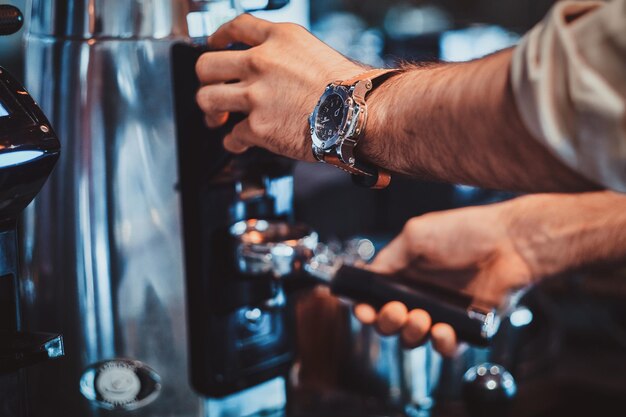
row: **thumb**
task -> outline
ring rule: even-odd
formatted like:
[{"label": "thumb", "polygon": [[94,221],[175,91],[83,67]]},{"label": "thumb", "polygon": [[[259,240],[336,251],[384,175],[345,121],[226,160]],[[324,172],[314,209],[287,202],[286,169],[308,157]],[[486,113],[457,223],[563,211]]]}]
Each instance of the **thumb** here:
[{"label": "thumb", "polygon": [[212,48],[217,49],[223,49],[234,43],[243,43],[250,46],[256,46],[262,43],[268,38],[272,24],[265,20],[254,17],[248,14],[243,14],[228,22],[219,27],[216,32],[211,35],[207,40],[208,45]]},{"label": "thumb", "polygon": [[410,249],[407,244],[407,239],[401,234],[392,240],[387,246],[382,249],[374,259],[371,264],[368,265],[368,269],[374,272],[382,274],[392,274],[408,267],[411,261],[410,256]]}]

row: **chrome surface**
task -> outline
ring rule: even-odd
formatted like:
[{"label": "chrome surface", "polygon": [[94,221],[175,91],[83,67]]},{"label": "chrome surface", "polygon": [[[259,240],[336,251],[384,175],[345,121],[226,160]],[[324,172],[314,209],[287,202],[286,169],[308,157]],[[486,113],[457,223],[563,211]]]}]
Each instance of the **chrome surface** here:
[{"label": "chrome surface", "polygon": [[188,32],[190,37],[198,37],[205,36],[212,33],[220,26],[233,18],[237,15],[242,12],[241,8],[238,1],[226,0],[215,0],[211,1],[201,0],[191,0],[190,5],[190,11],[187,15],[186,20],[187,20]]},{"label": "chrome surface", "polygon": [[104,409],[113,410],[131,411],[142,407],[158,398],[161,388],[161,377],[152,369],[139,361],[115,358],[111,360],[97,363],[87,368],[80,380],[80,392],[93,403]]},{"label": "chrome surface", "polygon": [[43,347],[47,354],[49,358],[58,358],[64,356],[64,347],[63,340],[62,336],[56,336],[51,340],[46,343]]},{"label": "chrome surface", "polygon": [[284,378],[278,377],[252,388],[223,398],[209,399],[205,400],[205,409],[202,417],[240,417],[245,416],[284,417],[284,408],[287,402],[286,393],[286,382]]},{"label": "chrome surface", "polygon": [[230,234],[237,240],[236,251],[236,259],[240,272],[256,275],[261,274],[271,274],[278,278],[288,275],[309,261],[318,245],[318,234],[302,224],[290,224],[283,222],[260,220],[254,219],[235,223],[230,229]]},{"label": "chrome surface", "polygon": [[26,42],[26,85],[45,111],[62,140],[64,152],[48,184],[26,214],[24,224],[24,279],[22,283],[27,326],[42,329],[57,329],[64,333],[67,358],[43,369],[31,368],[29,388],[33,415],[44,417],[129,415],[124,406],[102,411],[97,397],[81,394],[79,381],[97,364],[117,361],[121,358],[142,362],[160,375],[159,396],[137,404],[133,417],[189,417],[221,415],[236,406],[259,411],[284,407],[284,398],[277,396],[258,401],[266,387],[255,387],[225,403],[198,397],[190,388],[188,374],[186,311],[177,173],[173,102],[171,93],[170,48],[173,42],[186,38],[186,15],[191,2],[183,0],[95,0],[67,1],[33,0],[31,25]]},{"label": "chrome surface", "polygon": [[41,36],[78,39],[111,38],[125,39],[140,38],[159,39],[185,35],[187,31],[186,24],[186,16],[189,10],[189,2],[184,0],[32,0],[32,10],[29,28],[29,33]]},{"label": "chrome surface", "polygon": [[[31,27],[26,43],[26,86],[51,120],[65,149],[51,178],[24,218],[24,321],[29,328],[58,330],[64,334],[67,359],[30,370],[32,410],[36,416],[95,416],[101,413],[79,390],[80,377],[92,364],[121,357],[141,361],[155,370],[162,377],[162,393],[151,403],[132,412],[134,416],[199,416],[202,412],[201,402],[188,385],[186,315],[177,177],[176,151],[170,77],[170,46],[186,29],[176,14],[186,2],[158,0],[148,1],[66,1],[34,0]],[[124,415],[126,411],[109,411],[107,415]]]},{"label": "chrome surface", "polygon": [[433,348],[429,342],[415,349],[403,349],[401,353],[403,385],[404,389],[404,403],[405,413],[409,416],[414,416],[427,415],[434,405],[434,401],[435,391],[438,385],[442,363],[442,358]]}]

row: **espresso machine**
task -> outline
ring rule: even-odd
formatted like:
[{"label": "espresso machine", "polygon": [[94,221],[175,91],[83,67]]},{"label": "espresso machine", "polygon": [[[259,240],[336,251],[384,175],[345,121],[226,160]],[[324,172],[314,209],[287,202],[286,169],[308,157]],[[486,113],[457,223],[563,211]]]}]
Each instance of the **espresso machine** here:
[{"label": "espresso machine", "polygon": [[[32,200],[46,181],[60,154],[60,144],[48,120],[28,93],[13,76],[0,66],[0,415],[8,417],[26,417],[32,415],[27,390],[27,381],[24,368],[51,359],[63,356],[63,339],[59,334],[30,331],[24,323],[20,295],[29,290],[20,286],[20,275],[18,241],[18,223],[23,210]],[[14,7],[2,5],[0,9],[0,35],[12,34],[20,29],[23,21],[21,12]]]}]

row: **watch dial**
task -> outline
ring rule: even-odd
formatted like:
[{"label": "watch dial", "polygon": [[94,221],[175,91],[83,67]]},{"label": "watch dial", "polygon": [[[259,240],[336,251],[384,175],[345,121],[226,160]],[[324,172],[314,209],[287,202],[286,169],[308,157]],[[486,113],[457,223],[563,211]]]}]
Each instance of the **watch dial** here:
[{"label": "watch dial", "polygon": [[315,123],[316,134],[319,139],[325,141],[331,138],[337,134],[343,120],[344,110],[343,101],[339,95],[335,94],[331,94],[320,105]]}]

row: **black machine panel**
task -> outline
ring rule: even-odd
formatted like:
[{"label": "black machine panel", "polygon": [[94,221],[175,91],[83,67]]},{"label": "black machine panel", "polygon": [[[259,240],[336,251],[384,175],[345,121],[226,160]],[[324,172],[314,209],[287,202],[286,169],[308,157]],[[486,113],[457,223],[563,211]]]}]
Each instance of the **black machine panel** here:
[{"label": "black machine panel", "polygon": [[[233,393],[285,374],[292,361],[291,345],[286,328],[286,307],[280,303],[281,291],[272,279],[252,279],[243,277],[236,269],[228,228],[237,221],[249,218],[290,218],[292,209],[279,209],[275,197],[268,190],[272,184],[291,179],[291,163],[261,150],[253,150],[236,157],[225,151],[222,145],[222,138],[242,116],[234,115],[226,127],[213,130],[205,127],[203,114],[194,100],[199,86],[195,73],[195,64],[199,56],[207,50],[200,45],[178,44],[173,47],[172,54],[179,166],[179,186],[182,204],[191,365],[190,369],[193,388],[204,396],[218,397]],[[245,188],[261,191],[246,194]]]},{"label": "black machine panel", "polygon": [[16,80],[4,69],[0,68],[0,199],[3,203],[0,207],[0,222],[15,218],[33,199],[47,178],[59,156],[60,144],[48,121],[32,98]]}]

